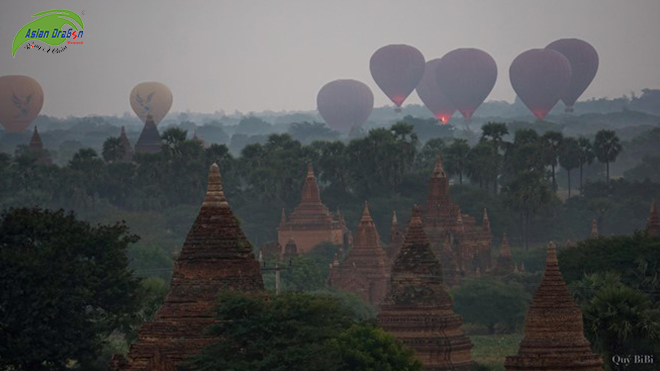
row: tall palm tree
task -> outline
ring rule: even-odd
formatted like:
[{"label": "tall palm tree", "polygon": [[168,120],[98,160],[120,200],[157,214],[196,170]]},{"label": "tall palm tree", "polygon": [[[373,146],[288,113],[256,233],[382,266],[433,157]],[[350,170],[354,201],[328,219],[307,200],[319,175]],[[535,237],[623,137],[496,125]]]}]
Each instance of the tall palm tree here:
[{"label": "tall palm tree", "polygon": [[583,169],[584,165],[590,165],[593,161],[595,157],[592,144],[588,138],[584,137],[580,137],[578,140],[578,144],[580,148],[580,154],[579,158],[580,164],[579,163],[580,175],[580,192],[582,192],[583,186]]},{"label": "tall palm tree", "polygon": [[577,140],[573,138],[565,138],[562,143],[559,149],[559,163],[563,168],[567,170],[568,186],[568,198],[572,197],[571,196],[571,170],[577,168],[580,164],[580,148]]},{"label": "tall palm tree", "polygon": [[609,167],[610,163],[615,161],[622,148],[619,139],[614,130],[602,130],[596,133],[594,144],[594,152],[599,161],[606,164],[607,171],[606,176],[607,181],[609,184],[610,176],[610,172]]}]

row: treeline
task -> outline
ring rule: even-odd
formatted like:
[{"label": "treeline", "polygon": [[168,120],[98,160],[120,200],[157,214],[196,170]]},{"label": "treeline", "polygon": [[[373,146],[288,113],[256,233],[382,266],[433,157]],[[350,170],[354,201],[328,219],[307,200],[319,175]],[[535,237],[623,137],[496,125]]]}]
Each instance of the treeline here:
[{"label": "treeline", "polygon": [[[544,243],[550,240],[581,240],[589,234],[592,219],[597,219],[603,234],[625,234],[644,226],[650,200],[660,196],[660,186],[649,181],[633,182],[621,179],[607,181],[607,166],[617,160],[621,146],[614,132],[602,131],[592,137],[571,138],[552,131],[541,134],[529,129],[519,129],[510,134],[506,124],[491,123],[484,125],[475,146],[463,139],[435,138],[422,145],[411,125],[401,122],[387,128],[372,129],[366,136],[349,141],[313,141],[306,146],[285,133],[269,135],[265,143],[245,145],[239,156],[233,156],[227,146],[214,144],[204,148],[181,128],[169,128],[162,133],[163,151],[156,155],[136,155],[132,163],[117,162],[116,138],[107,139],[101,154],[89,148],[79,149],[65,167],[40,165],[36,155],[22,147],[12,156],[0,153],[0,207],[38,205],[43,207],[71,209],[91,221],[126,220],[151,248],[136,255],[145,256],[157,254],[164,265],[173,249],[180,245],[197,212],[205,191],[208,168],[214,161],[220,165],[227,197],[255,246],[274,239],[282,208],[289,214],[299,201],[307,162],[313,163],[322,191],[322,198],[332,211],[341,210],[351,227],[357,223],[362,202],[368,199],[382,236],[386,239],[392,209],[405,221],[412,205],[425,203],[430,175],[437,153],[442,154],[446,170],[452,178],[452,197],[466,212],[479,218],[484,207],[488,207],[495,235],[507,232],[514,244]],[[636,169],[637,179],[657,176],[652,170]],[[568,173],[572,182],[568,199]],[[168,268],[160,265],[148,269]]]}]

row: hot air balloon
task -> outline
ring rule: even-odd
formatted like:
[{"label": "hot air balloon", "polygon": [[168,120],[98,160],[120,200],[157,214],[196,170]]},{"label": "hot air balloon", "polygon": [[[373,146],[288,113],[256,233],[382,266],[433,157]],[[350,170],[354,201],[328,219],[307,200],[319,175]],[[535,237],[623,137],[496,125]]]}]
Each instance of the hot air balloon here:
[{"label": "hot air balloon", "polygon": [[401,44],[399,45],[388,45],[380,48],[373,54],[370,60],[370,70],[374,80],[380,88],[390,99],[396,106],[396,111],[400,112],[401,105],[422,79],[425,68],[425,59],[421,52],[415,48],[411,46]]},{"label": "hot air balloon", "polygon": [[32,122],[38,115],[43,105],[44,99],[44,94],[42,88],[38,82],[29,76],[17,75],[9,75],[0,77],[0,122],[7,132],[21,132],[28,128]]},{"label": "hot air balloon", "polygon": [[317,98],[317,107],[320,114],[329,126],[337,130],[345,132],[364,123],[368,118],[372,111],[374,102],[374,97],[369,87],[365,84],[359,81],[348,79],[331,81],[323,86],[318,93]]},{"label": "hot air balloon", "polygon": [[151,115],[156,125],[164,118],[170,109],[172,104],[173,98],[171,91],[167,86],[159,82],[142,82],[133,88],[130,95],[130,103],[132,108],[136,114],[142,121],[146,123],[147,115]]},{"label": "hot air balloon", "polygon": [[492,90],[497,78],[497,66],[493,58],[487,53],[479,49],[465,48],[451,51],[442,57],[436,68],[436,77],[438,85],[466,120],[470,120],[474,112],[483,102]]},{"label": "hot air balloon", "polygon": [[599,64],[599,59],[598,54],[593,46],[583,40],[577,39],[560,39],[549,44],[546,48],[558,51],[567,58],[571,66],[571,80],[569,86],[562,95],[561,99],[566,106],[565,112],[573,112],[575,104],[577,100],[587,88],[593,80],[597,72]]},{"label": "hot air balloon", "polygon": [[441,59],[434,59],[427,62],[426,63],[425,71],[422,79],[416,89],[417,94],[425,105],[442,124],[447,124],[451,118],[456,109],[454,105],[440,88],[437,83],[436,76],[436,68]]},{"label": "hot air balloon", "polygon": [[510,80],[513,88],[522,101],[537,118],[542,120],[561,98],[571,81],[571,65],[567,58],[557,51],[549,49],[532,49],[522,53],[515,58],[509,69]]}]

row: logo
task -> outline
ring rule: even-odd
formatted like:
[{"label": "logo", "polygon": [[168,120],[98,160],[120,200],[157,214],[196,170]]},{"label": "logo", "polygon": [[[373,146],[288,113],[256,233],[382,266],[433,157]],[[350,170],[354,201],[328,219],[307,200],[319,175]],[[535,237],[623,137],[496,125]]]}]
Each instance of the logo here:
[{"label": "logo", "polygon": [[[25,42],[40,41],[49,45],[56,47],[62,44],[66,41],[69,44],[82,44],[82,40],[84,27],[82,20],[77,14],[71,11],[63,9],[56,9],[34,14],[33,17],[40,17],[26,25],[16,34],[13,42],[12,51],[12,57],[14,57],[17,51]],[[48,52],[58,53],[66,49],[66,46],[60,49],[56,48],[43,48],[33,44],[26,45],[26,49],[36,49]],[[70,25],[68,29],[61,29],[66,25]]]},{"label": "logo", "polygon": [[148,114],[151,112],[152,108],[152,99],[155,93],[156,92],[151,92],[147,97],[147,99],[142,98],[139,93],[136,96],[136,100],[138,104],[139,104],[143,111],[143,114]]}]

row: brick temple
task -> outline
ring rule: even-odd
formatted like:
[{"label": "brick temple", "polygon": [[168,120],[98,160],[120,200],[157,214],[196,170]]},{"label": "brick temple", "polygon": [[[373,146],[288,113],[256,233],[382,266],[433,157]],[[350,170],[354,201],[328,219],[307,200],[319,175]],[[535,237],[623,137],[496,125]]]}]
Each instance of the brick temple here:
[{"label": "brick temple", "polygon": [[304,254],[308,252],[314,247],[324,242],[328,242],[335,245],[347,245],[351,235],[342,219],[338,214],[337,218],[331,214],[328,209],[321,201],[320,192],[313,169],[310,162],[307,171],[307,175],[303,187],[301,201],[287,218],[283,209],[278,232],[278,241],[281,247],[286,245],[290,239],[296,243],[298,253]]},{"label": "brick temple", "polygon": [[650,212],[648,217],[646,230],[649,236],[660,236],[660,217],[658,213],[656,200],[653,200],[651,206]]},{"label": "brick temple", "polygon": [[[452,260],[457,265],[460,275],[475,275],[478,269],[482,274],[491,270],[491,248],[492,240],[489,217],[484,208],[481,225],[477,224],[476,220],[468,214],[462,214],[460,208],[449,198],[449,190],[448,179],[444,170],[441,158],[438,155],[429,184],[429,192],[423,212],[423,218],[424,229],[431,243],[433,251],[439,256],[453,255]],[[448,284],[453,284],[459,280],[451,275],[456,273],[447,265],[445,269],[445,279]],[[450,247],[446,242],[449,234]]]},{"label": "brick temple", "polygon": [[122,162],[131,162],[134,154],[132,146],[126,134],[124,126],[121,127],[120,137],[119,137],[121,145],[120,144],[121,149],[121,153],[119,161]]},{"label": "brick temple", "polygon": [[525,319],[524,337],[522,341],[517,355],[506,357],[505,364],[505,371],[556,371],[560,370],[583,371],[603,371],[603,363],[601,357],[593,353],[589,342],[585,337],[583,331],[583,320],[581,311],[573,299],[559,270],[555,243],[551,242],[548,247],[545,272],[541,283],[535,294]]},{"label": "brick temple", "polygon": [[140,154],[144,153],[149,154],[160,153],[162,145],[161,138],[156,125],[151,115],[147,115],[145,124],[141,133],[135,146],[135,152]]},{"label": "brick temple", "polygon": [[379,235],[366,202],[365,204],[362,216],[354,235],[354,244],[346,259],[331,267],[329,281],[331,287],[355,293],[365,301],[378,306],[386,295],[389,262],[386,253],[383,249]]},{"label": "brick temple", "polygon": [[377,319],[379,326],[414,350],[417,358],[422,362],[424,371],[466,371],[471,369],[472,365],[470,354],[472,344],[462,331],[462,318],[452,311],[453,303],[443,284],[441,264],[432,250],[431,245],[424,231],[419,208],[415,207],[412,212],[411,219],[405,237],[405,241],[396,259],[391,273],[389,290]]},{"label": "brick temple", "polygon": [[36,126],[35,125],[33,132],[28,148],[29,153],[33,154],[37,159],[37,163],[44,165],[53,165],[52,159],[48,151],[44,149],[43,143],[40,135]]},{"label": "brick temple", "polygon": [[391,267],[403,244],[404,237],[402,232],[400,232],[397,218],[396,211],[392,211],[392,218],[390,230],[389,243],[389,247],[387,251],[388,260],[389,262],[388,266]]},{"label": "brick temple", "polygon": [[206,329],[214,323],[214,308],[219,293],[225,289],[238,290],[246,292],[259,292],[264,290],[260,267],[252,252],[252,248],[237,221],[225,198],[218,166],[215,164],[211,166],[208,184],[208,190],[199,213],[189,233],[174,267],[170,290],[154,321],[145,323],[139,331],[139,339],[131,346],[127,359],[118,355],[113,356],[111,371],[175,371],[178,364],[189,356],[197,354],[214,339],[205,336]]}]

